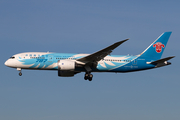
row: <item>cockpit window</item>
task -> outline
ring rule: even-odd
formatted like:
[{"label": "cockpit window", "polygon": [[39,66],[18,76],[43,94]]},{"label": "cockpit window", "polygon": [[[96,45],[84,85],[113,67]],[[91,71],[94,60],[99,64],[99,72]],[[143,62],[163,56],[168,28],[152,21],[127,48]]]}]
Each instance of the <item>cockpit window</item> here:
[{"label": "cockpit window", "polygon": [[14,59],[16,57],[13,56],[11,57],[10,58],[10,59]]}]

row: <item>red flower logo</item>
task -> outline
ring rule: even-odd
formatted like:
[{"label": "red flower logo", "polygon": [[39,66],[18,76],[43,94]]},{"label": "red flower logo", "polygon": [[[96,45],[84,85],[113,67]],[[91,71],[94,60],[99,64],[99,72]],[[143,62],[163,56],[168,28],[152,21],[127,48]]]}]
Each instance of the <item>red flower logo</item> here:
[{"label": "red flower logo", "polygon": [[156,47],[156,52],[159,53],[162,51],[162,46],[164,49],[165,45],[160,42],[157,42],[157,43],[152,46],[155,47]]}]

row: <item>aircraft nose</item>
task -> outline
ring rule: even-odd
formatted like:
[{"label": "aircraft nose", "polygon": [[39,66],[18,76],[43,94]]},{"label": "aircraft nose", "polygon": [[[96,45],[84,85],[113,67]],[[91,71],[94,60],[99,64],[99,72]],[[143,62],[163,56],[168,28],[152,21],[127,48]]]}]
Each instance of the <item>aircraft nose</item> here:
[{"label": "aircraft nose", "polygon": [[15,67],[16,69],[16,61],[12,60],[13,59],[8,59],[4,64],[9,67],[13,67],[14,68]]},{"label": "aircraft nose", "polygon": [[12,67],[12,61],[8,59],[4,64],[9,67]]},{"label": "aircraft nose", "polygon": [[4,64],[7,66],[8,66],[8,59]]}]

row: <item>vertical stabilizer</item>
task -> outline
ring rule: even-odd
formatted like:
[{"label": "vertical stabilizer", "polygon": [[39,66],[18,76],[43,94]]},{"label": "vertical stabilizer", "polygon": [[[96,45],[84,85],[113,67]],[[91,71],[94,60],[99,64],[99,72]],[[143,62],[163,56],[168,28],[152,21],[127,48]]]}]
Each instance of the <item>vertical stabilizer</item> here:
[{"label": "vertical stabilizer", "polygon": [[156,60],[160,59],[166,46],[170,36],[172,32],[165,32],[161,34],[149,47],[140,54],[140,57],[149,58]]}]

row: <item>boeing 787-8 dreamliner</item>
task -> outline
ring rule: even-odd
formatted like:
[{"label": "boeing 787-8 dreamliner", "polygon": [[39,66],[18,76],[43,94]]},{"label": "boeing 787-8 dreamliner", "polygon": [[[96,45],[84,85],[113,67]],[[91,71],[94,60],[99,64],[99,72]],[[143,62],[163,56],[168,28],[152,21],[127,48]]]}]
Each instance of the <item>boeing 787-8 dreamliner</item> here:
[{"label": "boeing 787-8 dreamliner", "polygon": [[123,55],[110,55],[111,52],[117,47],[123,43],[128,40],[128,39],[117,42],[101,50],[91,54],[83,54],[61,53],[39,52],[28,52],[16,54],[9,58],[5,63],[5,65],[9,67],[16,68],[19,72],[20,77],[22,74],[21,70],[23,69],[42,70],[54,70],[58,71],[58,76],[65,77],[71,77],[78,73],[82,72],[86,72],[85,73],[84,79],[87,80],[91,81],[93,77],[92,72],[115,72],[117,73],[128,72],[144,70],[156,68],[172,64],[168,62],[166,62],[176,56],[173,56],[161,59],[161,57],[171,34],[171,32],[166,32],[162,34],[151,44],[151,45],[140,54],[135,56]]}]

